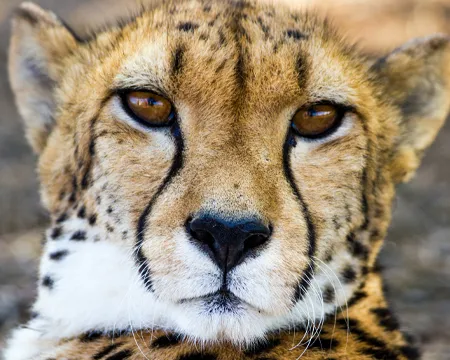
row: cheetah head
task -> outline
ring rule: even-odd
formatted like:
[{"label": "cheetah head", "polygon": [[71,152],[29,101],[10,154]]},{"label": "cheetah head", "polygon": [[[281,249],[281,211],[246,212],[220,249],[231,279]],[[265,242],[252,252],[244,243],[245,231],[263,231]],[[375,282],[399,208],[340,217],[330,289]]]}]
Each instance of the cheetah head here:
[{"label": "cheetah head", "polygon": [[191,0],[150,6],[128,22],[96,33],[90,39],[80,39],[53,14],[30,3],[23,4],[15,17],[9,64],[11,82],[30,143],[39,156],[42,199],[52,218],[41,266],[41,284],[35,310],[46,320],[60,325],[58,333],[66,335],[86,330],[165,327],[197,340],[248,343],[264,337],[268,331],[313,324],[346,305],[372,268],[387,228],[396,184],[409,179],[444,121],[450,105],[450,47],[448,38],[436,36],[411,42],[379,60],[368,59],[343,41],[328,24],[312,15],[253,3]]}]

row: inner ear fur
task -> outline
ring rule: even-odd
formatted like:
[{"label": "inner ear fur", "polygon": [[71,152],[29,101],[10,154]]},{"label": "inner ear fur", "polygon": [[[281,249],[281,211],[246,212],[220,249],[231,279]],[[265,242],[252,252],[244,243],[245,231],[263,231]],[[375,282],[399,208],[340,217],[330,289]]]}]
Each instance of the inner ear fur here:
[{"label": "inner ear fur", "polygon": [[395,143],[390,166],[394,182],[407,182],[414,174],[419,165],[424,151],[433,141],[448,115],[450,106],[450,37],[442,35],[435,35],[430,37],[416,39],[407,43],[376,62],[372,68],[382,85],[383,90],[387,97],[399,110],[401,117],[399,133]]},{"label": "inner ear fur", "polygon": [[47,139],[55,124],[54,118],[55,106],[54,90],[56,85],[60,80],[63,70],[62,61],[77,45],[77,41],[71,32],[58,18],[54,13],[47,11],[32,3],[25,2],[16,11],[12,23],[12,34],[9,52],[9,74],[11,86],[14,93],[19,112],[24,120],[27,137],[33,149],[38,153],[42,151],[45,146]]}]

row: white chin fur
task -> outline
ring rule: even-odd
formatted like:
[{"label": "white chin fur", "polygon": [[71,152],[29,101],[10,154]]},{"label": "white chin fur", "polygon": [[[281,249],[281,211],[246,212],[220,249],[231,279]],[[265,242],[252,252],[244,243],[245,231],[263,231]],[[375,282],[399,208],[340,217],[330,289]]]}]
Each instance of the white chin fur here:
[{"label": "white chin fur", "polygon": [[[131,249],[123,244],[103,241],[70,241],[67,236],[56,241],[48,241],[41,262],[41,277],[50,276],[54,281],[52,289],[39,285],[39,294],[33,309],[39,316],[30,322],[27,329],[19,329],[14,332],[5,355],[5,360],[15,360],[28,359],[46,348],[50,350],[57,339],[75,336],[94,330],[111,331],[163,328],[181,333],[194,342],[205,343],[221,340],[227,340],[241,345],[251,343],[264,337],[267,331],[316,321],[334,310],[333,306],[324,307],[320,297],[320,291],[311,287],[304,299],[292,307],[283,306],[285,311],[263,311],[244,302],[229,311],[208,311],[201,299],[179,303],[169,302],[163,303],[151,292],[146,289],[138,273]],[[59,261],[49,260],[49,254],[59,250],[68,250],[68,255]],[[317,274],[316,279],[317,286],[328,281],[329,276]],[[261,301],[258,305],[273,303],[273,299],[261,297]],[[337,298],[345,299],[352,290],[342,288],[343,294]],[[236,288],[237,295],[242,296]]]}]

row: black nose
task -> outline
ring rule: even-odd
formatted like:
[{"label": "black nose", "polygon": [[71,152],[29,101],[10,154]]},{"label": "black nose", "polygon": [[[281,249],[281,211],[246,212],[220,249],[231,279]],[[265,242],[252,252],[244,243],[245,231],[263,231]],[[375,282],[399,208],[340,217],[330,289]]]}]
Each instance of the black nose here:
[{"label": "black nose", "polygon": [[225,273],[241,262],[248,256],[255,252],[256,249],[269,240],[271,233],[271,229],[260,222],[254,221],[249,221],[233,222],[218,218],[205,216],[199,217],[187,222],[187,229],[191,236],[204,251],[208,253],[215,262]]}]

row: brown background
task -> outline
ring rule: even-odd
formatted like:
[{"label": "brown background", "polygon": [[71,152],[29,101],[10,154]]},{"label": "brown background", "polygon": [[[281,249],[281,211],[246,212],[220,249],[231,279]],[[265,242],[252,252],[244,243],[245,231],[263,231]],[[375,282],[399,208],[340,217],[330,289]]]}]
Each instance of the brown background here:
[{"label": "brown background", "polygon": [[[450,120],[424,159],[424,163],[413,182],[399,188],[392,226],[381,257],[388,286],[389,298],[400,318],[403,328],[413,334],[424,347],[424,359],[450,359]],[[27,317],[27,307],[34,296],[34,283],[42,229],[46,221],[45,211],[40,207],[36,178],[34,168],[36,160],[23,138],[20,120],[15,109],[6,74],[7,49],[9,36],[9,21],[13,8],[19,4],[19,0],[0,0],[0,350],[4,344],[5,334],[9,329]],[[358,40],[364,50],[372,54],[383,53],[412,37],[439,32],[450,33],[450,0],[334,0],[311,1],[301,0],[278,0],[302,8],[313,6],[333,20],[341,30],[350,40]],[[125,4],[130,7],[131,0],[37,0],[39,4],[55,11],[80,32],[124,14]]]}]

